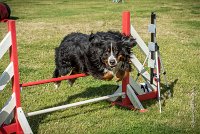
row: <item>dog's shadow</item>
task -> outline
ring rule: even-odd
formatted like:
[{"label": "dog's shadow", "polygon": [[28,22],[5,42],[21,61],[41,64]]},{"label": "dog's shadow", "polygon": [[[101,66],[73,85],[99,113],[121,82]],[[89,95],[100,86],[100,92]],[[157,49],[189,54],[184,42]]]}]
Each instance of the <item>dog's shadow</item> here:
[{"label": "dog's shadow", "polygon": [[[67,101],[64,103],[69,103],[78,98],[82,98],[95,97],[105,95],[111,94],[115,92],[118,87],[117,85],[103,85],[99,87],[90,87],[88,88],[84,91],[80,93],[72,95],[73,96],[68,97]],[[166,104],[166,100],[173,97],[174,93],[174,87],[176,84],[178,80],[179,79],[175,79],[173,82],[169,83],[168,84],[168,88],[166,84],[167,83],[161,83],[161,88],[162,88],[161,92],[161,96],[163,101],[162,106],[165,106]],[[149,101],[149,100],[142,102],[142,105],[143,103],[145,108],[150,107],[156,103],[157,103],[157,99],[153,99]]]},{"label": "dog's shadow", "polygon": [[161,94],[163,94],[164,96],[165,93],[170,91],[170,96],[168,97],[173,97],[174,93],[174,86],[177,84],[178,80],[179,79],[175,79],[174,82],[172,82],[168,85],[169,87],[166,86],[166,84],[161,83],[161,87],[164,89],[161,90]]},{"label": "dog's shadow", "polygon": [[[169,83],[168,84],[168,88],[166,84],[167,83],[161,83],[160,87],[162,88],[160,92],[161,96],[162,103],[163,104],[161,104],[164,108],[166,104],[166,100],[172,98],[173,98],[174,92],[174,87],[177,83],[178,79],[175,79],[173,82]],[[159,101],[157,100],[159,99],[152,99],[151,101],[147,100],[148,101],[143,101],[143,103],[142,103],[145,109],[146,108],[150,107]]]},{"label": "dog's shadow", "polygon": [[176,79],[168,85],[168,86],[167,88],[166,84],[162,84],[161,82],[161,86],[163,89],[161,91],[162,99],[163,101],[162,106],[165,106],[166,104],[166,100],[170,98],[173,98],[174,94],[174,86],[177,84],[178,80],[179,79]]},{"label": "dog's shadow", "polygon": [[[63,102],[58,103],[50,107],[54,107],[66,104],[70,104],[70,103],[74,102],[74,100],[82,98],[86,98],[84,100],[89,98],[93,98],[102,96],[109,95],[114,93],[118,87],[118,85],[117,85],[105,84],[107,85],[102,85],[98,87],[91,87],[87,88],[82,92],[75,94],[67,98],[67,100]],[[32,130],[36,133],[38,132],[39,125],[45,121],[42,121],[46,118],[48,113],[47,114],[37,115],[39,116],[32,118],[32,116],[29,120],[29,122],[31,125]],[[171,97],[173,97],[174,91],[174,87],[176,84],[178,80],[177,78],[176,80],[175,80],[169,84],[169,88],[164,84],[161,83],[162,90],[161,91],[161,95],[163,95],[167,93],[170,89],[171,95]],[[152,99],[154,100],[150,100],[142,102],[144,108],[147,108],[151,106],[151,105],[155,105],[156,102],[157,104],[157,99]],[[84,113],[86,113],[99,110],[102,109],[106,109],[110,107],[112,105],[107,105],[109,106],[103,106],[99,108],[96,108],[84,111]],[[60,117],[63,118],[67,118],[75,116],[81,113],[72,113],[72,114]],[[165,106],[166,100],[170,97],[166,97],[163,102],[163,106]],[[43,109],[50,108],[48,107],[44,107]],[[52,119],[51,120],[52,122]]]},{"label": "dog's shadow", "polygon": [[18,20],[20,18],[15,16],[10,16],[9,19],[14,20]]},{"label": "dog's shadow", "polygon": [[109,95],[114,93],[118,87],[118,85],[104,84],[106,85],[102,85],[98,87],[91,87],[84,89],[86,90],[80,93],[76,94],[75,94],[69,97],[68,98],[66,101],[66,103],[70,103],[74,100],[78,98],[89,98],[101,96]]},{"label": "dog's shadow", "polygon": [[[118,87],[118,85],[107,84],[96,87],[89,87],[84,90],[84,91],[73,95],[67,98],[67,100],[56,104],[51,106],[51,107],[55,107],[72,103],[74,102],[74,100],[82,98],[86,98],[83,100],[89,99],[87,98],[92,98],[99,97],[112,94],[115,92]],[[35,117],[30,117],[29,120],[28,120],[34,133],[38,133],[38,129],[41,123],[44,123],[44,119],[46,123],[46,121],[45,119],[49,113],[45,113],[47,114],[38,115]],[[109,106],[103,106],[99,108],[96,108],[84,111],[84,113],[86,113],[99,110],[101,109],[105,109],[110,107],[112,105],[107,105]],[[63,118],[67,118],[75,116],[81,113],[72,113],[72,114],[60,117]],[[48,107],[44,107],[41,109],[45,109],[49,108],[49,106]],[[52,122],[52,119],[51,120]]]}]

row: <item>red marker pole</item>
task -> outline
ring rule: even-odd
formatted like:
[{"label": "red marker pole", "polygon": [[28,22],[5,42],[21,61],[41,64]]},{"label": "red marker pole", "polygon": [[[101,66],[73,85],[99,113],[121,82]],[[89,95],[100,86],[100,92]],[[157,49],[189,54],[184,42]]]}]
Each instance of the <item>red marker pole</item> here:
[{"label": "red marker pole", "polygon": [[[126,35],[127,36],[131,35],[130,34],[130,11],[124,11],[122,14],[122,33]],[[130,101],[127,95],[127,86],[129,83],[129,75],[128,73],[127,77],[125,77],[122,81],[122,92],[125,92],[126,94],[125,98],[122,99],[122,105],[126,106],[130,105]]]},{"label": "red marker pole", "polygon": [[65,80],[73,79],[82,77],[86,77],[88,75],[86,74],[76,74],[74,75],[64,76],[56,78],[53,78],[41,80],[30,82],[20,84],[21,87],[25,87],[37,85],[49,83],[60,81]]}]

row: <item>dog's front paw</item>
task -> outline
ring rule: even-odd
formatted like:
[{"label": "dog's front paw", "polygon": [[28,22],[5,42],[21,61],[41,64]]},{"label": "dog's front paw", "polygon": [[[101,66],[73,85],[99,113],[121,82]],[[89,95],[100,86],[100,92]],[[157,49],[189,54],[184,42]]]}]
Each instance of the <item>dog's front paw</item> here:
[{"label": "dog's front paw", "polygon": [[125,72],[120,70],[121,71],[118,71],[115,75],[115,79],[114,77],[115,81],[117,81],[118,82],[122,80],[124,77]]},{"label": "dog's front paw", "polygon": [[115,76],[114,75],[112,71],[106,71],[108,72],[104,73],[103,78],[103,80],[108,80],[106,81],[113,80],[111,79]]},{"label": "dog's front paw", "polygon": [[124,71],[120,70],[119,69],[115,75],[115,81],[117,82],[121,81],[126,77],[128,76],[129,72],[128,70]]}]

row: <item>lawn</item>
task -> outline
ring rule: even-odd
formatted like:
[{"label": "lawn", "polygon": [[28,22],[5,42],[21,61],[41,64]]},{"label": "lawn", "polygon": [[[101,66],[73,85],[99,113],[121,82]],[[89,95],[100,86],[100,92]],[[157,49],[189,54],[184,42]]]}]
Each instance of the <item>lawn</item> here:
[{"label": "lawn", "polygon": [[[200,89],[199,85],[200,79],[200,37],[200,0],[127,0],[123,3],[112,3],[112,0],[59,0],[55,1],[25,0],[8,0],[7,3],[11,8],[12,12],[11,17],[16,19],[17,35],[19,58],[20,82],[24,82],[33,81],[41,79],[51,78],[54,67],[54,48],[58,46],[63,37],[69,33],[76,32],[91,33],[91,32],[112,30],[121,31],[121,17],[122,11],[129,10],[131,13],[131,21],[135,28],[146,43],[150,41],[150,35],[148,32],[147,27],[150,22],[150,15],[153,10],[157,15],[157,41],[160,47],[160,51],[165,68],[167,72],[168,81],[173,94],[171,98],[163,97],[162,102],[162,114],[160,114],[157,100],[150,100],[142,104],[149,112],[143,113],[113,106],[106,101],[46,114],[27,118],[34,133],[43,134],[55,133],[62,134],[68,133],[77,134],[116,134],[147,134],[164,134],[175,133],[179,134],[190,133],[200,133]],[[52,107],[111,94],[115,91],[117,84],[113,81],[102,81],[94,79],[90,76],[77,80],[73,87],[70,87],[66,81],[63,81],[59,89],[54,89],[53,83],[31,87],[24,88],[21,94],[22,107],[25,113],[46,108]],[[11,94],[11,83],[0,94],[0,107],[2,107]],[[0,61],[0,72],[2,72],[8,64],[8,54]],[[6,24],[0,24],[0,39],[2,40],[6,32]],[[137,47],[132,50],[143,63],[144,57]],[[136,69],[135,68],[131,74],[135,79]],[[161,84],[164,91],[165,88],[163,78]],[[162,90],[162,96],[164,96],[164,92]]]}]

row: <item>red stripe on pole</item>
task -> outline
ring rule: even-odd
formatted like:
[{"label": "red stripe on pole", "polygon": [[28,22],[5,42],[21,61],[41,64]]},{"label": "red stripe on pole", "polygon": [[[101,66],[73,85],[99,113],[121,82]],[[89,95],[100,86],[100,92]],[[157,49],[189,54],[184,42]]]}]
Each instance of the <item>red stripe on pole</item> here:
[{"label": "red stripe on pole", "polygon": [[20,101],[20,94],[19,79],[18,61],[17,46],[16,40],[16,36],[15,21],[11,20],[9,20],[8,23],[8,28],[10,32],[11,30],[11,35],[12,45],[10,49],[10,59],[13,63],[14,67],[13,85],[13,92],[15,92],[16,98],[16,106],[17,108],[21,106]]},{"label": "red stripe on pole", "polygon": [[161,80],[160,76],[161,69],[160,65],[161,67],[160,58],[159,56],[158,59],[158,64],[157,62],[158,66],[158,72],[160,74],[157,74],[157,71],[156,74],[157,75],[159,75],[159,81],[156,81],[157,85],[157,92],[158,90],[158,82],[162,81]]},{"label": "red stripe on pole", "polygon": [[[131,35],[130,34],[130,12],[128,11],[124,11],[122,15],[122,33],[126,35],[127,36]],[[127,94],[127,86],[129,83],[129,75],[128,73],[127,77],[124,78],[122,82],[122,92],[126,92]],[[130,101],[127,95],[126,96],[126,97],[122,99],[122,104],[125,105],[130,105]]]},{"label": "red stripe on pole", "polygon": [[139,95],[137,96],[140,101],[148,100],[151,99],[155,99],[158,95],[158,90],[153,91],[148,93],[142,94],[144,95]]},{"label": "red stripe on pole", "polygon": [[21,87],[25,87],[37,85],[48,83],[60,81],[65,80],[73,79],[81,77],[84,77],[88,75],[84,74],[76,74],[76,75],[62,76],[62,77],[47,79],[41,80],[30,82],[25,83],[21,84]]},{"label": "red stripe on pole", "polygon": [[21,133],[22,129],[21,129],[19,121],[18,122],[17,109],[19,107],[21,107],[20,91],[19,78],[18,60],[17,46],[16,35],[15,21],[13,20],[9,20],[8,23],[8,31],[12,32],[11,33],[11,40],[12,46],[10,48],[10,59],[12,63],[13,61],[14,70],[13,68],[14,74],[14,75],[12,79],[12,89],[14,94],[15,92],[16,105],[15,112],[14,110],[16,125],[16,133]]},{"label": "red stripe on pole", "polygon": [[130,35],[130,11],[124,11],[122,14],[122,33],[128,36]]}]

